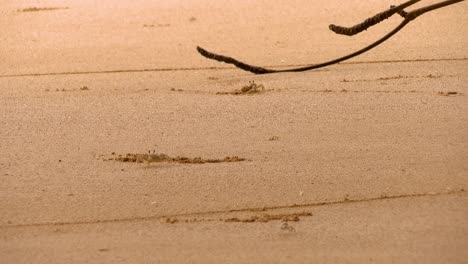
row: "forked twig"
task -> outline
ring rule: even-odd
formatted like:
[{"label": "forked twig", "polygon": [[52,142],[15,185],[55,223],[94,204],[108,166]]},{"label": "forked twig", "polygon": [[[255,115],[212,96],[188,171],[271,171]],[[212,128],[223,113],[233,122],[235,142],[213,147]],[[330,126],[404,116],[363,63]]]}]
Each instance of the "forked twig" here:
[{"label": "forked twig", "polygon": [[276,70],[263,68],[258,66],[250,65],[230,57],[213,53],[197,46],[197,51],[203,56],[207,58],[234,65],[239,68],[256,74],[262,74],[286,72],[301,72],[324,67],[344,61],[359,55],[379,45],[391,37],[412,21],[423,14],[449,5],[464,1],[465,0],[447,0],[420,8],[409,12],[404,11],[404,8],[408,7],[420,1],[421,0],[410,0],[400,5],[391,7],[387,10],[367,19],[363,22],[359,24],[349,28],[334,25],[330,25],[329,28],[337,34],[342,34],[351,36],[359,33],[379,23],[393,15],[398,14],[404,18],[404,19],[398,26],[381,38],[373,43],[355,52],[339,58],[325,62],[304,67],[294,68],[290,69]]},{"label": "forked twig", "polygon": [[404,8],[408,7],[420,1],[421,0],[411,0],[398,6],[391,6],[389,9],[377,14],[372,17],[367,19],[363,22],[352,27],[347,27],[337,26],[333,24],[329,25],[329,29],[338,34],[352,36],[366,30],[370,27],[375,25],[392,16],[397,13],[401,14],[405,18],[407,14],[404,10]]}]

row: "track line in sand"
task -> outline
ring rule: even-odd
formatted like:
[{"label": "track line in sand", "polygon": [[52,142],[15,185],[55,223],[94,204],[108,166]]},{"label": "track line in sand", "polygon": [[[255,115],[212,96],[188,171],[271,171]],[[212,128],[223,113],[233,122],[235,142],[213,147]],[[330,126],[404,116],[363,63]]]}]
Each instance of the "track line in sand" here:
[{"label": "track line in sand", "polygon": [[[255,208],[243,208],[227,210],[219,210],[200,212],[185,213],[168,215],[159,215],[125,218],[113,219],[91,220],[87,221],[51,222],[10,225],[4,225],[0,226],[0,229],[21,228],[52,226],[63,226],[84,225],[97,224],[112,223],[135,222],[182,217],[183,218],[193,217],[210,216],[219,214],[259,212],[267,212],[284,209],[293,209],[297,208],[304,209],[310,207],[320,207],[346,204],[365,203],[387,200],[400,199],[405,199],[427,197],[432,197],[461,194],[465,193],[465,189],[458,189],[445,192],[435,192],[394,195],[383,195],[376,197],[354,199],[346,197],[342,200],[315,202],[301,204],[283,205]],[[203,222],[201,220],[197,222]]]},{"label": "track line in sand", "polygon": [[[80,75],[103,74],[130,73],[155,72],[175,72],[179,71],[216,70],[230,70],[235,69],[234,67],[226,66],[224,67],[191,67],[169,68],[160,68],[138,69],[105,70],[87,71],[75,71],[53,72],[34,73],[14,74],[6,74],[0,75],[0,78],[29,77],[53,76],[72,75]],[[395,63],[425,62],[455,61],[467,61],[468,58],[444,58],[440,59],[424,59],[402,60],[390,60],[368,61],[364,61],[346,62],[337,64],[337,65],[358,64],[372,64]],[[308,66],[305,64],[292,64],[288,65],[267,65],[264,67],[274,68],[293,67],[297,67]]]}]

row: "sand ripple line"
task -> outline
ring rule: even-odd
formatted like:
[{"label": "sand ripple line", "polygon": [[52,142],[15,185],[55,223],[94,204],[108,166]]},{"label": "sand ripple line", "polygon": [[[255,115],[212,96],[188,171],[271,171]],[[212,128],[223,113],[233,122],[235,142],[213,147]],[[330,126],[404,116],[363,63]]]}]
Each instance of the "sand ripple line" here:
[{"label": "sand ripple line", "polygon": [[[270,211],[286,209],[303,208],[326,206],[331,206],[341,204],[349,204],[379,201],[397,199],[412,199],[426,197],[431,197],[451,195],[461,195],[465,193],[465,189],[464,188],[442,192],[432,192],[407,194],[387,195],[383,195],[376,197],[352,199],[347,196],[340,200],[333,201],[315,202],[300,204],[284,205],[256,208],[243,208],[227,210],[219,210],[200,212],[185,213],[169,215],[159,215],[135,217],[113,219],[93,220],[85,221],[51,222],[24,224],[15,224],[1,225],[0,229],[13,228],[42,227],[40,226],[59,226],[82,225],[113,223],[135,222],[157,220],[163,221],[168,218],[170,220],[164,222],[170,223],[174,221],[170,219],[196,217],[211,216],[219,214],[238,213],[242,213]],[[194,222],[199,222],[203,221],[208,222],[215,220],[209,219],[200,219]],[[229,219],[221,219],[223,222]]]}]

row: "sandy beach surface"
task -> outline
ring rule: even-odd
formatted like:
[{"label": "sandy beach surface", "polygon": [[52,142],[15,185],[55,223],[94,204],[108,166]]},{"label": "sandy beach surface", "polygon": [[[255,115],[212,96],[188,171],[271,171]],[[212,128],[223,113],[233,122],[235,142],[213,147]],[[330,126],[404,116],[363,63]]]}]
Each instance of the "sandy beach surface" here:
[{"label": "sandy beach surface", "polygon": [[[468,65],[468,3],[464,2],[423,15],[381,46],[344,63],[309,72],[256,75],[199,56],[196,46],[270,68],[294,67],[317,63],[350,53],[372,42],[399,24],[402,18],[397,15],[355,37],[339,36],[328,30],[328,24],[353,25],[397,2],[387,1],[305,1],[190,0],[182,1],[0,0],[0,263],[446,263],[465,263],[468,258]],[[252,83],[264,88],[253,94],[235,94]],[[437,1],[421,1],[418,7]]]}]

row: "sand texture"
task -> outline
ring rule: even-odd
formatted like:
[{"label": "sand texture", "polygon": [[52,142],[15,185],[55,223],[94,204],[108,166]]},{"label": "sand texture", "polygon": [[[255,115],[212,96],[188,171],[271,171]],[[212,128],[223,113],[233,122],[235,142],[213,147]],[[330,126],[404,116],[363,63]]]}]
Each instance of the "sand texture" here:
[{"label": "sand texture", "polygon": [[[350,61],[311,72],[255,75],[198,55],[196,45],[261,66],[280,68],[312,64],[350,53],[379,38],[402,21],[397,15],[355,37],[338,36],[327,29],[329,24],[353,25],[397,2],[387,1],[286,1],[208,0],[192,1],[90,1],[22,1],[0,0],[0,263],[428,263],[465,263],[468,258],[468,43],[468,3],[464,2],[421,16],[384,44]],[[436,1],[423,1],[419,6]]]}]

